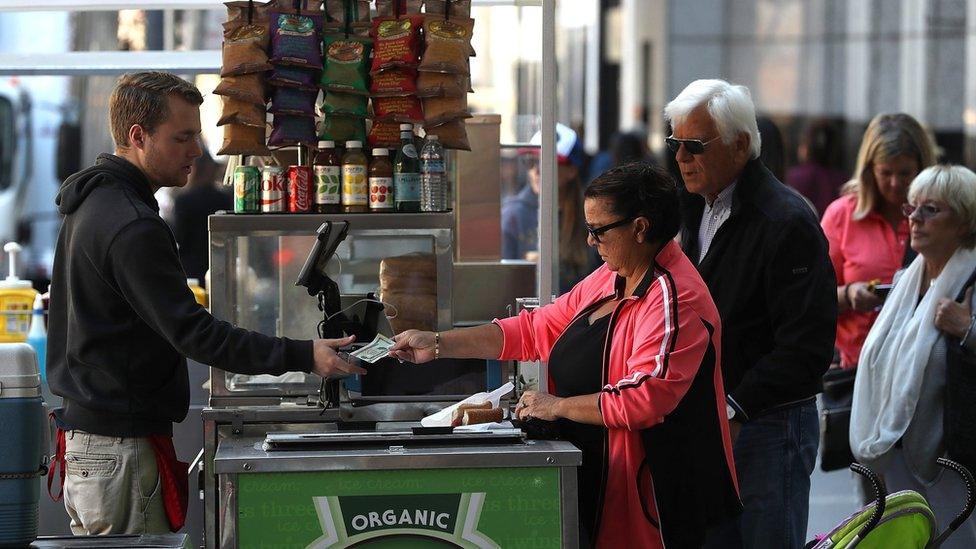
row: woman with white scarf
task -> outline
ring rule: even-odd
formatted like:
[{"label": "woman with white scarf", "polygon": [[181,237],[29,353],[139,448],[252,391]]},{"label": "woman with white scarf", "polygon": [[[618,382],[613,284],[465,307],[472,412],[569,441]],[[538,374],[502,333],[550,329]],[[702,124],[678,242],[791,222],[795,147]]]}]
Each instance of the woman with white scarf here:
[{"label": "woman with white scarf", "polygon": [[[920,255],[902,272],[862,347],[854,391],[850,431],[851,448],[856,459],[882,475],[890,492],[906,489],[918,490],[929,501],[940,527],[944,527],[965,504],[965,489],[956,475],[944,475],[935,460],[944,454],[943,418],[947,344],[961,344],[967,353],[976,353],[976,330],[973,326],[971,287],[961,304],[954,301],[976,268],[976,175],[966,167],[939,165],[924,169],[911,184],[904,212],[909,218],[911,246]],[[943,547],[976,547],[976,521],[969,519]]]}]

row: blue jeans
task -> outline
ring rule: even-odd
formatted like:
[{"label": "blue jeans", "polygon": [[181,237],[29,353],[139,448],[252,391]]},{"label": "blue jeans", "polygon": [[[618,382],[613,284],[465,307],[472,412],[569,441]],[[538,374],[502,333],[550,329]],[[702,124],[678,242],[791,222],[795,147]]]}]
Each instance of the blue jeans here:
[{"label": "blue jeans", "polygon": [[740,495],[744,509],[741,516],[717,526],[710,531],[705,547],[714,548],[783,549],[804,547],[809,507],[810,478],[815,464],[819,443],[819,430],[816,403],[812,400],[807,403],[754,419],[743,426],[734,446],[734,452]]}]

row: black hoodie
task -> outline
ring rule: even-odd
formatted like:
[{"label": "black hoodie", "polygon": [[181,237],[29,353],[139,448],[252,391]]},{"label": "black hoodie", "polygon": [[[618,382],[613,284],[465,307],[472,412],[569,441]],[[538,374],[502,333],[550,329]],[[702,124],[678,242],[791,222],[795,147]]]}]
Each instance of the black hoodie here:
[{"label": "black hoodie", "polygon": [[64,407],[55,413],[62,427],[108,436],[143,436],[172,433],[172,422],[181,422],[188,412],[189,392],[186,357],[232,372],[280,374],[290,370],[310,372],[313,365],[312,342],[270,337],[236,327],[213,317],[197,303],[188,287],[173,234],[159,214],[149,181],[139,169],[121,157],[102,153],[93,166],[66,179],[55,201],[64,218],[57,242],[51,288],[47,373],[52,392],[64,398]]}]

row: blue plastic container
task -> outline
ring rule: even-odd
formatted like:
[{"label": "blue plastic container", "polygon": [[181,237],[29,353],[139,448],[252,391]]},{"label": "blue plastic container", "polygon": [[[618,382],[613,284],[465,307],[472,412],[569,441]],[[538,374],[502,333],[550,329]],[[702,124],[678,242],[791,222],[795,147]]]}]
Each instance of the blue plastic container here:
[{"label": "blue plastic container", "polygon": [[41,484],[38,478],[42,466],[46,461],[44,441],[47,433],[43,401],[40,394],[40,382],[35,354],[32,348],[24,343],[0,344],[0,528],[0,547],[24,547],[36,539],[38,526],[38,506]]}]

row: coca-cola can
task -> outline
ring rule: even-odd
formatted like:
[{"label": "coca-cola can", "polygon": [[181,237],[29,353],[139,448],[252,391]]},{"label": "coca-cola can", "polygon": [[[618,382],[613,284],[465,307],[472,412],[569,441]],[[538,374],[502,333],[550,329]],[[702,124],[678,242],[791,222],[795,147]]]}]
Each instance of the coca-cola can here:
[{"label": "coca-cola can", "polygon": [[263,213],[281,213],[285,211],[286,202],[285,197],[285,192],[284,169],[279,166],[265,166],[262,171],[261,176],[261,189],[260,208]]},{"label": "coca-cola can", "polygon": [[288,167],[287,172],[287,194],[288,212],[293,213],[306,213],[311,211],[313,192],[312,182],[313,180],[311,167],[305,166],[297,166],[293,165]]}]

